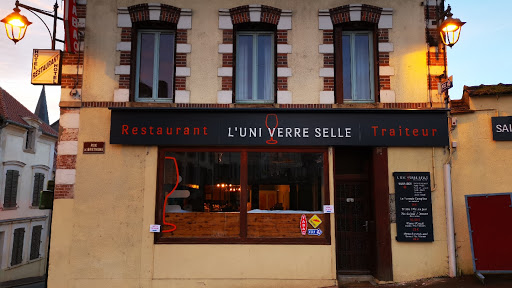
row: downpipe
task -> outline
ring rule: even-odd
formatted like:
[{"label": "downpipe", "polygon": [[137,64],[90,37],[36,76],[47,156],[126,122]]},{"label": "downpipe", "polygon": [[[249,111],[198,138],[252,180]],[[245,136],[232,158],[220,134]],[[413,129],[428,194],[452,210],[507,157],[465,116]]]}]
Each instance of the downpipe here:
[{"label": "downpipe", "polygon": [[453,203],[451,179],[451,164],[447,162],[444,166],[444,173],[445,203],[447,238],[448,257],[449,263],[449,277],[456,277],[456,260],[455,241],[454,220],[453,207]]}]

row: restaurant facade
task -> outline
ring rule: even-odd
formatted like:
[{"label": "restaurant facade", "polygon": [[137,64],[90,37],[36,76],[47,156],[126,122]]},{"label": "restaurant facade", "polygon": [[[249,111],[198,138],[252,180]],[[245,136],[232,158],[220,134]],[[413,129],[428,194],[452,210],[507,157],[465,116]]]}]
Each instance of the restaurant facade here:
[{"label": "restaurant facade", "polygon": [[436,86],[446,71],[446,53],[435,32],[436,1],[370,1],[360,4],[345,1],[165,1],[158,3],[122,0],[115,1],[77,0],[77,12],[82,39],[78,53],[64,53],[60,122],[49,278],[51,287],[327,287],[349,276],[371,276],[377,281],[405,281],[449,274],[450,240],[446,219],[451,217],[445,201],[447,174],[443,171],[451,156],[449,110]]}]

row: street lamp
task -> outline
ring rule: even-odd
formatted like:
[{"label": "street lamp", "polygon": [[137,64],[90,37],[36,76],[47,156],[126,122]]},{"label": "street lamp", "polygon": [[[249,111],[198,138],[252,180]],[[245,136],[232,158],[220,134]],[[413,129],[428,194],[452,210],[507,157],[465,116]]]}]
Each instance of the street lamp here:
[{"label": "street lamp", "polygon": [[451,12],[451,8],[449,4],[447,10],[443,12],[444,13],[440,16],[440,20],[446,17],[448,18],[444,19],[439,27],[440,36],[444,44],[451,47],[458,41],[460,35],[461,27],[467,22],[463,22],[457,18],[452,18],[453,14]]},{"label": "street lamp", "polygon": [[[15,4],[14,12],[10,14],[0,21],[5,24],[6,31],[8,38],[12,40],[15,44],[23,38],[29,25],[32,24],[27,18],[19,13],[20,11],[19,7],[26,9],[32,13],[40,19],[46,27],[50,35],[52,43],[52,50],[56,49],[55,48],[55,42],[58,41],[63,43],[65,42],[56,38],[56,26],[57,19],[62,20],[64,19],[57,16],[57,11],[58,7],[57,0],[56,1],[53,7],[53,13],[32,7],[21,3],[17,0]],[[53,35],[50,30],[46,24],[35,12],[48,16],[53,18]]]},{"label": "street lamp", "polygon": [[25,36],[26,30],[31,23],[24,15],[19,14],[20,10],[18,7],[14,8],[14,12],[10,14],[0,21],[5,23],[6,32],[9,39],[11,39],[15,44]]}]

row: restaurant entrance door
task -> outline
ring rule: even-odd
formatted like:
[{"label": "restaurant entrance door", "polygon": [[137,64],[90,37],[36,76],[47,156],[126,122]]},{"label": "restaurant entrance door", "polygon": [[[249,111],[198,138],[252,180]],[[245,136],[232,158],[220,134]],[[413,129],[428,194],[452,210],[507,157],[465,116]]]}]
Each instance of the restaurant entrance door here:
[{"label": "restaurant entrance door", "polygon": [[370,168],[371,162],[371,149],[363,148],[337,148],[335,154],[335,202],[336,248],[337,270],[339,274],[371,274],[374,269],[375,225],[372,201]]}]

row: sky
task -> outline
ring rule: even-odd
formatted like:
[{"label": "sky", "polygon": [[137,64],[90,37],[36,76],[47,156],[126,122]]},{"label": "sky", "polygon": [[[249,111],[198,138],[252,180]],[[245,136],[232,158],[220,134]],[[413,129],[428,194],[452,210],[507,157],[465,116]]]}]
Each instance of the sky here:
[{"label": "sky", "polygon": [[[512,42],[509,35],[512,30],[512,22],[509,18],[509,11],[512,11],[512,0],[493,0],[489,1],[475,0],[447,0],[446,3],[451,5],[454,18],[458,18],[467,23],[463,26],[459,42],[452,48],[448,48],[448,75],[453,75],[454,87],[449,92],[451,99],[458,99],[462,97],[463,86],[490,85],[501,83],[512,84],[512,58],[510,54]],[[5,34],[4,28],[0,29],[0,86],[7,91],[30,110],[34,112],[41,90],[42,86],[30,84],[30,69],[33,49],[51,49],[50,35],[41,21],[36,16],[22,8],[21,14],[27,17],[33,24],[29,26],[25,38],[15,45]],[[50,122],[57,121],[59,114],[60,86],[46,86],[46,91]],[[56,0],[22,0],[21,3],[41,9],[51,11]],[[4,18],[13,11],[15,0],[0,0],[0,18]],[[63,30],[62,21],[58,21],[57,38],[63,39]],[[44,15],[40,15],[52,31],[52,18]],[[59,10],[59,17],[63,14],[63,0],[58,0]],[[63,45],[57,42],[57,49],[63,49]],[[411,0],[394,0],[398,2]]]}]

